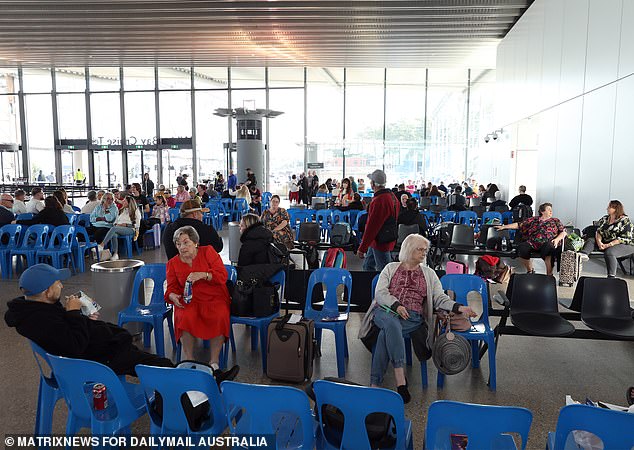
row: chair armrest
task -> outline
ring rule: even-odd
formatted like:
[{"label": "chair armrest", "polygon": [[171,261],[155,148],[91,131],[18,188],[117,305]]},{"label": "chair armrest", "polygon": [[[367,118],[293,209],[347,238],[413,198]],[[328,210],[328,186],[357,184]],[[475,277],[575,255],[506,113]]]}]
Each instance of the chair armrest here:
[{"label": "chair armrest", "polygon": [[497,295],[492,298],[496,301],[496,302],[502,306],[508,307],[510,306],[510,302],[505,293],[503,290],[498,290]]}]

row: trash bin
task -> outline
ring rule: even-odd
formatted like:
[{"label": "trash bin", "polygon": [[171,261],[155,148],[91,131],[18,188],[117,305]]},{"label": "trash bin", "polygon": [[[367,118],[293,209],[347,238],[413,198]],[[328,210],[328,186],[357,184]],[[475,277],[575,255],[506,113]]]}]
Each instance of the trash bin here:
[{"label": "trash bin", "polygon": [[232,263],[237,263],[241,246],[241,241],[240,239],[241,235],[240,231],[239,222],[229,222],[229,258]]},{"label": "trash bin", "polygon": [[[106,261],[93,264],[91,267],[93,286],[94,300],[103,307],[99,312],[101,320],[115,324],[118,323],[118,313],[127,307],[131,300],[133,284],[136,273],[140,267],[144,265],[144,262],[139,260],[127,260],[123,259],[115,261]],[[130,328],[126,324],[126,328],[134,334],[141,330],[141,324],[132,323]]]}]

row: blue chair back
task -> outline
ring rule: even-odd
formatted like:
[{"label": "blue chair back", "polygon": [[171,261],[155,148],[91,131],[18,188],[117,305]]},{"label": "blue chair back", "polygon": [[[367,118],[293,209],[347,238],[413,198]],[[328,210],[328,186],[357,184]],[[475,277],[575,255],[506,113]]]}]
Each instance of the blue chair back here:
[{"label": "blue chair back", "polygon": [[135,275],[132,291],[132,296],[130,302],[130,306],[142,305],[139,295],[140,291],[144,293],[141,289],[142,284],[145,279],[152,279],[154,282],[150,303],[153,304],[165,304],[164,295],[164,283],[166,279],[166,264],[162,263],[157,263],[155,264],[145,264],[139,268]]},{"label": "blue chair back", "polygon": [[509,224],[513,223],[513,212],[511,211],[506,211],[501,214],[502,216],[502,223],[505,224]]},{"label": "blue chair back", "polygon": [[[0,249],[12,249],[18,247],[21,243],[21,235],[25,228],[23,225],[17,224],[8,224],[0,227]],[[6,241],[4,244],[1,242]]]},{"label": "blue chair back", "polygon": [[279,296],[280,302],[284,300],[285,289],[286,275],[285,271],[282,270],[270,277],[269,282],[274,285],[277,283],[280,285]]},{"label": "blue chair back", "polygon": [[480,449],[491,448],[510,448],[506,446],[499,445],[500,440],[509,442],[508,439],[512,439],[510,435],[500,436],[505,433],[518,433],[522,440],[522,449],[525,449],[532,420],[532,413],[528,409],[519,407],[495,406],[481,405],[442,400],[434,402],[429,408],[425,436],[425,448],[432,449],[448,449],[452,448],[450,435],[455,434],[468,435],[468,448]]},{"label": "blue chair back", "polygon": [[72,246],[75,236],[75,227],[71,225],[62,225],[54,228],[48,244],[47,250],[70,250]]},{"label": "blue chair back", "polygon": [[489,221],[493,219],[499,219],[501,225],[502,221],[502,214],[498,212],[488,211],[483,213],[482,218],[482,224],[486,224]]},{"label": "blue chair back", "polygon": [[356,217],[353,228],[354,231],[359,231],[359,221],[362,216],[367,214],[367,211],[363,210],[361,212],[360,210]]},{"label": "blue chair back", "polygon": [[177,220],[179,218],[180,214],[180,208],[178,208],[174,207],[176,208],[171,208],[168,210],[169,218],[170,216],[170,221],[173,222]]},{"label": "blue chair back", "polygon": [[442,277],[440,281],[444,290],[450,290],[454,292],[456,297],[454,300],[462,305],[468,305],[467,300],[467,295],[471,292],[476,292],[481,296],[483,311],[478,323],[484,323],[488,328],[489,324],[488,315],[488,292],[486,282],[479,276],[468,274],[447,274]]},{"label": "blue chair back", "polygon": [[[342,284],[347,288],[346,313],[350,312],[350,303],[352,287],[352,277],[349,271],[345,269],[335,268],[318,268],[311,273],[308,283],[304,313],[305,318],[316,320],[325,317],[331,317],[334,312],[338,313],[339,309],[337,294],[337,287]],[[327,290],[322,311],[314,310],[312,306],[312,295],[314,286],[321,283]]]},{"label": "blue chair back", "polygon": [[634,414],[578,404],[572,404],[561,409],[558,420],[555,435],[554,450],[565,450],[568,436],[573,430],[581,430],[593,433],[602,440],[604,449],[631,449],[634,445]]},{"label": "blue chair back", "polygon": [[265,209],[269,207],[272,194],[271,192],[263,192],[262,195],[261,200],[262,204],[262,208]]},{"label": "blue chair back", "polygon": [[226,211],[231,211],[233,207],[233,199],[231,198],[222,198],[220,201],[221,203],[224,207]]},{"label": "blue chair back", "polygon": [[[82,421],[84,427],[90,427],[92,422],[92,432],[98,432],[99,428],[94,426],[101,424],[108,427],[108,431],[112,430],[113,422],[119,422],[123,424],[128,424],[135,420],[139,415],[121,381],[109,367],[94,361],[61,357],[48,354],[48,359],[63,394],[69,410],[69,414]],[[92,386],[97,383],[102,383],[107,387],[108,409],[109,415],[100,410],[94,410],[92,406]]]},{"label": "blue chair back", "polygon": [[19,250],[37,250],[46,248],[48,243],[49,233],[54,226],[45,224],[38,224],[36,225],[32,225],[27,228],[24,234]]},{"label": "blue chair back", "polygon": [[80,211],[81,213],[81,208],[78,207],[74,205],[71,205],[71,207],[73,210],[74,211],[79,213]]},{"label": "blue chair back", "polygon": [[463,224],[469,225],[473,227],[478,224],[477,223],[478,217],[476,213],[472,211],[459,211],[457,217],[458,223]]},{"label": "blue chair back", "polygon": [[332,223],[335,224],[341,222],[351,223],[350,212],[348,211],[344,211],[334,210],[332,213]]},{"label": "blue chair back", "polygon": [[180,206],[185,202],[175,202],[175,204],[174,208],[176,209],[180,209]]},{"label": "blue chair back", "polygon": [[16,220],[20,221],[25,220],[29,220],[33,219],[34,215],[33,213],[21,213],[23,214],[19,214],[16,216]]},{"label": "blue chair back", "polygon": [[[227,421],[221,396],[216,382],[213,376],[205,371],[182,368],[171,368],[137,365],[136,370],[139,380],[145,391],[146,406],[154,428],[160,430],[160,434],[193,434],[185,415],[180,397],[188,391],[201,392],[207,396],[210,404],[210,416],[209,423],[203,424],[203,429],[196,433],[210,432],[218,434],[223,432],[227,426]],[[161,394],[163,403],[163,411],[162,418],[158,417],[154,411],[152,399],[156,390]]]},{"label": "blue chair back", "polygon": [[328,230],[332,222],[332,212],[329,210],[317,210],[316,213],[316,221],[320,224],[320,228],[323,230]]},{"label": "blue chair back", "polygon": [[[45,350],[33,341],[29,340],[32,350],[42,378],[46,380],[47,384],[54,388],[58,388],[58,385],[53,373],[53,372],[48,355]],[[42,365],[42,360],[48,366],[46,370]]]},{"label": "blue chair back", "polygon": [[443,222],[451,222],[455,221],[456,217],[456,212],[454,211],[442,211],[439,213],[440,221]]},{"label": "blue chair back", "polygon": [[87,228],[91,226],[90,219],[90,214],[79,214],[75,224]]},{"label": "blue chair back", "polygon": [[377,286],[380,275],[381,274],[378,274],[373,277],[373,278],[371,286],[371,296],[372,300],[373,300],[375,296],[376,286]]},{"label": "blue chair back", "polygon": [[237,271],[235,267],[231,265],[227,264],[224,265],[228,275],[228,280],[235,284],[237,280]]},{"label": "blue chair back", "polygon": [[[396,429],[396,449],[408,448],[403,399],[396,392],[386,389],[347,385],[322,380],[318,380],[313,383],[318,411],[322,411],[324,405],[332,405],[339,409],[344,416],[344,426],[340,448],[345,449],[371,449],[366,429],[365,421],[367,416],[372,413],[381,412],[386,413],[392,416]],[[320,424],[322,435],[324,424],[320,413]]]},{"label": "blue chair back", "polygon": [[[309,400],[304,391],[290,386],[275,386],[246,384],[229,381],[224,381],[221,386],[223,398],[230,428],[231,434],[275,434],[277,439],[277,448],[300,448],[313,449],[315,444],[314,423]],[[242,413],[235,426],[232,421],[238,413]],[[301,434],[298,435],[297,425],[301,425]],[[299,437],[301,442],[290,442],[298,440]],[[296,445],[301,443],[301,447]]]},{"label": "blue chair back", "polygon": [[77,214],[73,213],[66,213],[66,215],[68,219],[70,225],[74,225],[78,216]]}]

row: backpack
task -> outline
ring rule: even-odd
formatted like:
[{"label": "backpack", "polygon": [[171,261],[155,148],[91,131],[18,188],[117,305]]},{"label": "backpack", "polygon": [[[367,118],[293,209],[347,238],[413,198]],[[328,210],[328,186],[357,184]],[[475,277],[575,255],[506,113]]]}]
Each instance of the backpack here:
[{"label": "backpack", "polygon": [[343,249],[339,248],[329,248],[325,256],[322,260],[322,267],[337,268],[347,268],[347,262],[346,255]]},{"label": "backpack", "polygon": [[533,211],[531,207],[527,205],[521,203],[512,209],[513,218],[513,222],[521,223],[523,221],[533,216]]},{"label": "backpack", "polygon": [[342,246],[350,244],[351,232],[351,228],[349,224],[345,222],[337,222],[332,228],[330,240],[331,244],[337,246]]}]

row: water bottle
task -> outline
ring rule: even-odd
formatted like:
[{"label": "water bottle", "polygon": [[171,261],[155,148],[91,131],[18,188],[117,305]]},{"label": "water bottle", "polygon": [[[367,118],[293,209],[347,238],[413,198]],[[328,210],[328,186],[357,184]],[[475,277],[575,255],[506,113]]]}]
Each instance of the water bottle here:
[{"label": "water bottle", "polygon": [[504,235],[504,237],[502,237],[501,246],[501,250],[503,251],[507,251],[507,239]]},{"label": "water bottle", "polygon": [[183,300],[185,304],[189,304],[191,302],[192,298],[192,282],[188,280],[187,280],[185,284],[184,289]]}]

